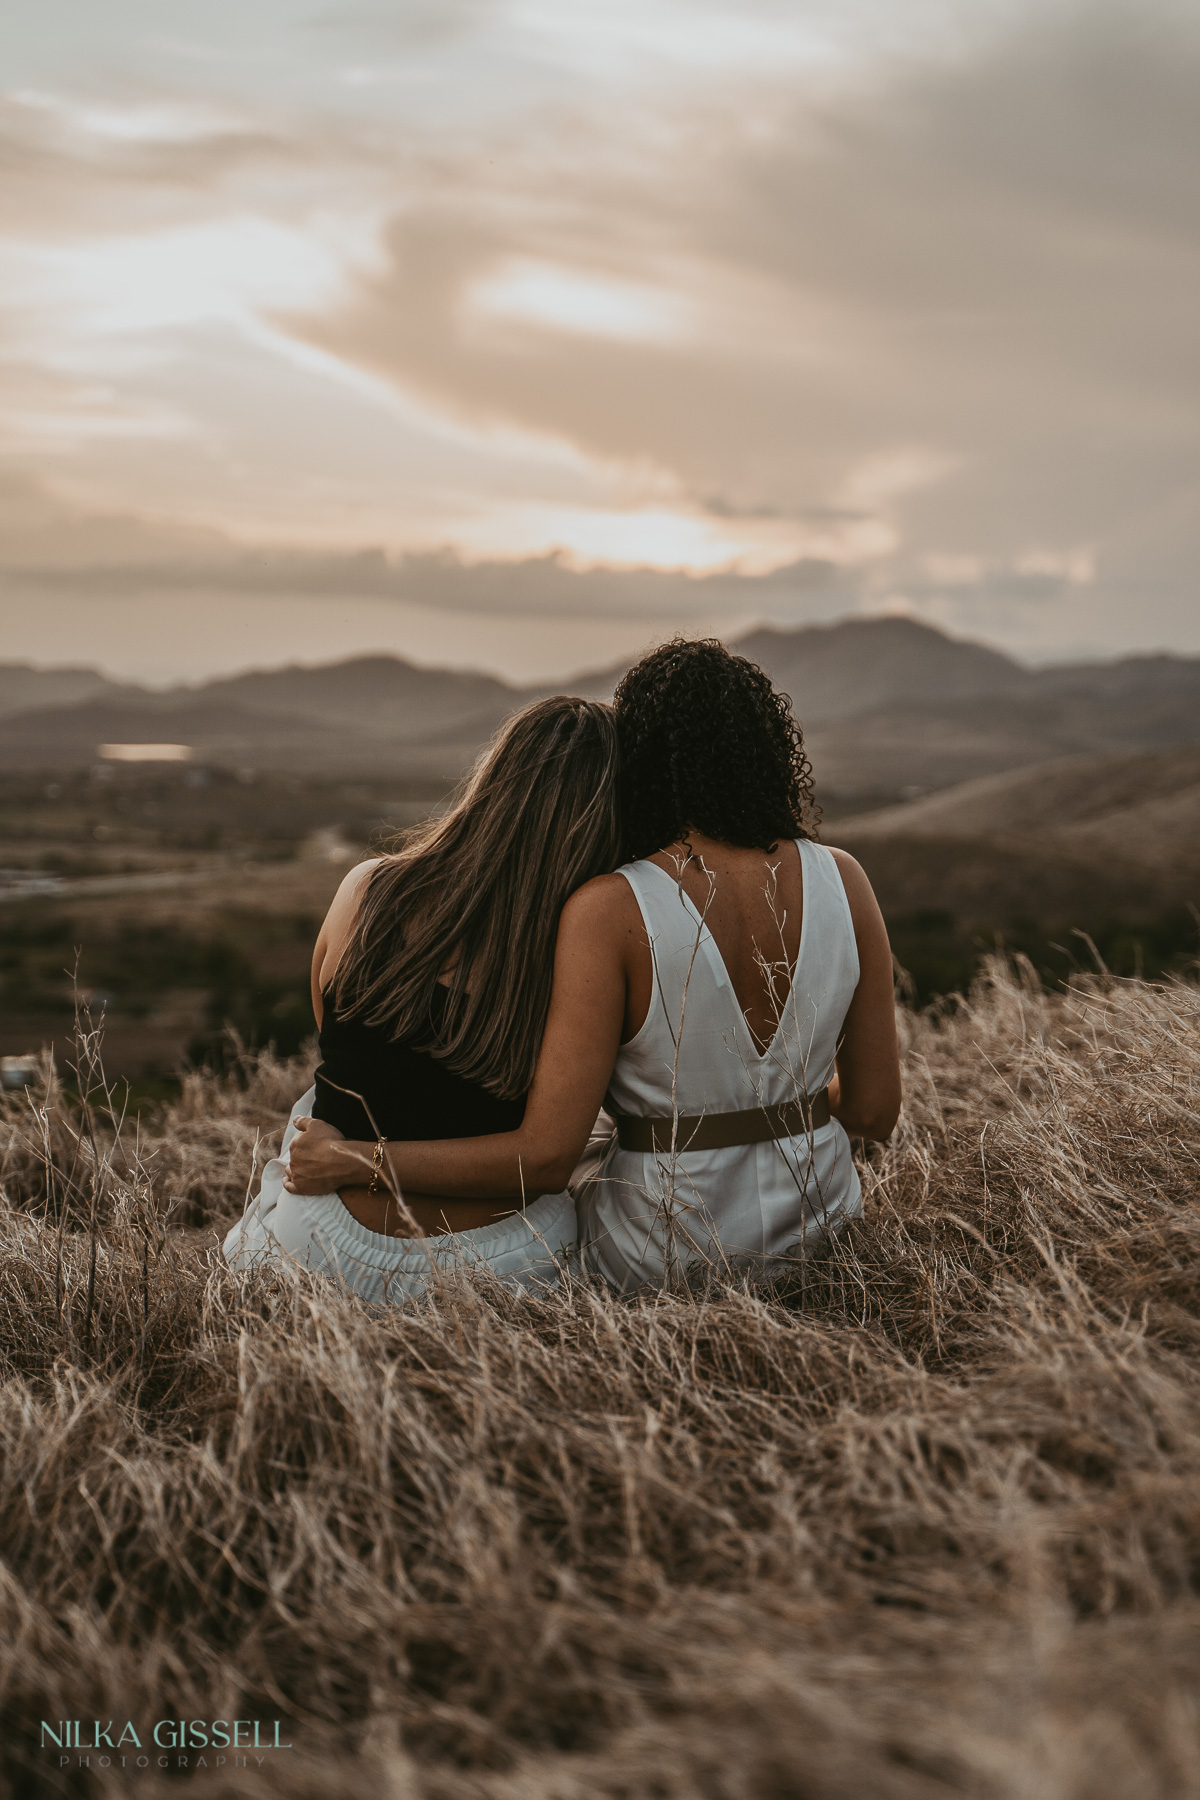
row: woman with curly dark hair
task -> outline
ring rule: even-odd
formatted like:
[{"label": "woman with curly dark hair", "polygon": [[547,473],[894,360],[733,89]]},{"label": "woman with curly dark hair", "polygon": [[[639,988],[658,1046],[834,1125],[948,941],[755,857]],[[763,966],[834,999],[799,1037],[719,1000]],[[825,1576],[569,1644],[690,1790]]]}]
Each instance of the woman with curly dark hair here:
[{"label": "woman with curly dark hair", "polygon": [[900,1084],[889,944],[872,888],[853,857],[818,845],[810,769],[790,703],[755,665],[713,641],[675,641],[647,655],[620,683],[615,700],[625,863],[579,888],[561,911],[549,1015],[523,1121],[517,1130],[447,1143],[394,1145],[390,1168],[400,1184],[428,1194],[535,1195],[563,1188],[573,1173],[602,1099],[617,1126],[596,1172],[574,1191],[589,1265],[622,1290],[701,1266],[776,1273],[834,1233],[861,1205],[848,1135],[887,1138],[899,1114]]},{"label": "woman with curly dark hair", "polygon": [[811,769],[790,704],[757,666],[714,641],[674,641],[643,658],[615,693],[625,866],[592,890],[626,884],[639,911],[630,946],[627,1018],[605,1102],[618,1121],[617,1140],[598,1178],[578,1198],[581,1237],[596,1267],[616,1286],[626,1288],[696,1263],[776,1272],[835,1232],[861,1205],[847,1133],[885,1139],[899,1115],[900,1089],[890,946],[870,884],[853,857],[819,846]]},{"label": "woman with curly dark hair", "polygon": [[676,640],[647,655],[621,682],[614,697],[622,759],[621,799],[624,848],[629,861],[656,855],[694,831],[714,840],[773,853],[780,838],[815,839],[817,820],[811,769],[789,698],[777,692],[761,668],[714,640]]}]

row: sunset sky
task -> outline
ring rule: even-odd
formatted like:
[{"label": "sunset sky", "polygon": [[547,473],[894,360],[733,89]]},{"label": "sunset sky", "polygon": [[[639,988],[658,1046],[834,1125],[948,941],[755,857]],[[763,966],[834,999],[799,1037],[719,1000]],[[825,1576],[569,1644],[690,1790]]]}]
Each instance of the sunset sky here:
[{"label": "sunset sky", "polygon": [[376,649],[539,680],[630,653],[667,632],[900,610],[1035,659],[1165,648],[1200,654],[1200,20],[1195,4],[970,0],[41,0],[0,13],[0,659],[84,663],[154,682]]}]

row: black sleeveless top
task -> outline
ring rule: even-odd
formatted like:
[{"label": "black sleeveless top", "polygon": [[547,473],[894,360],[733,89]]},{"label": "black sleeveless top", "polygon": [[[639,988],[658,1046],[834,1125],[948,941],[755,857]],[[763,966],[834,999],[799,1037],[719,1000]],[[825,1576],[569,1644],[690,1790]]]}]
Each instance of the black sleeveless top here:
[{"label": "black sleeveless top", "polygon": [[[316,1072],[313,1116],[336,1127],[351,1141],[373,1140],[377,1134],[396,1140],[464,1138],[516,1130],[524,1117],[525,1099],[500,1100],[477,1083],[449,1071],[428,1053],[390,1039],[384,1029],[363,1024],[359,1019],[341,1019],[326,991],[319,1043],[322,1061]],[[434,1027],[444,1007],[445,989],[439,986],[431,1014]],[[375,1120],[374,1127],[361,1100],[351,1095],[363,1096]]]}]

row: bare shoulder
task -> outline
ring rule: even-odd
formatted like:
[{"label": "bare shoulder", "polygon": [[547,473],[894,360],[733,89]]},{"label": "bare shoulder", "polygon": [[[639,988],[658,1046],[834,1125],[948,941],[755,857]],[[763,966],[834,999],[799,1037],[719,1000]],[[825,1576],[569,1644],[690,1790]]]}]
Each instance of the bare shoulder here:
[{"label": "bare shoulder", "polygon": [[334,976],[343,950],[353,928],[366,886],[372,873],[383,859],[375,858],[360,863],[347,874],[339,886],[321,927],[314,948],[312,967],[313,1003],[319,1025],[321,1021],[320,995]]},{"label": "bare shoulder", "polygon": [[841,873],[843,882],[849,888],[850,883],[867,883],[867,878],[860,864],[848,851],[835,846],[825,846],[833,857]]},{"label": "bare shoulder", "polygon": [[372,858],[364,861],[351,869],[341,882],[329,909],[327,923],[339,918],[352,916],[357,910],[370,877],[383,858]]},{"label": "bare shoulder", "polygon": [[854,920],[857,925],[863,917],[874,917],[878,912],[878,904],[868,876],[856,859],[848,851],[832,846],[828,846],[840,873]]},{"label": "bare shoulder", "polygon": [[560,917],[560,928],[573,935],[628,930],[640,922],[640,911],[628,882],[617,873],[595,877],[576,890],[568,899]]},{"label": "bare shoulder", "polygon": [[366,887],[371,875],[383,859],[373,858],[356,865],[343,879],[330,905],[317,942],[323,949],[335,946],[339,949],[357,914]]}]

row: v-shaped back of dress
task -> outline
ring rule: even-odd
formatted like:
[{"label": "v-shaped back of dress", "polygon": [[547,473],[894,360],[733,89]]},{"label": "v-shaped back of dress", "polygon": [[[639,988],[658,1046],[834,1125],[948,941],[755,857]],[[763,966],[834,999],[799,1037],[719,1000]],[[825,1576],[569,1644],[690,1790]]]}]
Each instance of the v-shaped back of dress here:
[{"label": "v-shaped back of dress", "polygon": [[[800,840],[804,914],[798,955],[773,1042],[764,1050],[754,1041],[716,942],[676,880],[654,863],[644,860],[621,869],[638,901],[652,950],[655,985],[643,1028],[618,1053],[606,1104],[611,1112],[661,1118],[736,1112],[816,1094],[833,1074],[837,1042],[860,974],[851,914],[836,862],[828,849]],[[845,1131],[835,1120],[791,1138],[670,1154],[630,1151],[613,1142],[596,1177],[575,1193],[586,1263],[619,1289],[637,1288],[696,1263],[725,1272],[734,1265],[781,1273],[860,1209],[860,1189]]]},{"label": "v-shaped back of dress", "polygon": [[[788,958],[783,943],[786,912],[779,912],[776,919],[776,931],[779,938],[781,955],[771,961],[771,988],[776,996],[767,1043],[760,1043],[758,1033],[747,1023],[757,1054],[765,1055],[778,1036],[782,1023],[785,1000],[799,957],[799,941],[795,957]],[[742,1016],[746,1018],[749,1002],[737,992],[737,984],[730,970],[729,963],[709,919],[709,907],[700,908],[692,895],[683,890],[681,882],[660,864],[654,863],[684,898],[697,928],[702,927],[726,980],[732,988]],[[763,968],[757,965],[755,972],[762,1004],[770,1008],[771,1002]],[[757,943],[752,938],[750,947],[761,966]],[[798,910],[803,925],[803,905]],[[770,902],[769,890],[764,886],[764,893]],[[701,859],[700,868],[707,873]]]},{"label": "v-shaped back of dress", "polygon": [[636,896],[650,943],[654,978],[650,1009],[639,1033],[620,1049],[610,1087],[610,1100],[615,1111],[663,1116],[675,1108],[683,1115],[741,1110],[764,1103],[776,1103],[819,1090],[832,1075],[837,1039],[859,977],[857,949],[845,890],[834,858],[825,847],[798,840],[804,896],[801,938],[790,985],[772,1042],[763,1051],[750,1031],[719,949],[699,910],[672,875],[647,859],[621,869]]}]

